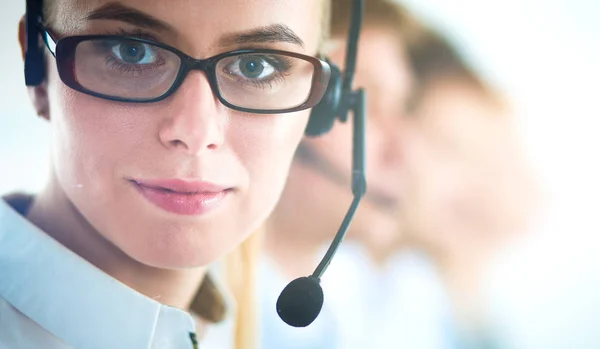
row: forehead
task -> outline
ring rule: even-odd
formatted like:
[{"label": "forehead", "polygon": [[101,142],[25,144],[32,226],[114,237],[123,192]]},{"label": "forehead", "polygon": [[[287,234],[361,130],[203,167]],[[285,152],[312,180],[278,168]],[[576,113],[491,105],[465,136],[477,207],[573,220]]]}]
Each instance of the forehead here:
[{"label": "forehead", "polygon": [[[193,40],[207,42],[212,42],[229,33],[243,32],[275,24],[283,24],[289,28],[305,42],[305,51],[315,51],[322,33],[323,0],[183,0],[121,0],[117,1],[103,0],[51,0],[52,24],[56,29],[66,34],[73,34],[93,28],[94,23],[86,18],[89,13],[99,8],[112,4],[120,4],[140,11],[168,24],[175,29],[177,35],[184,38],[188,41]],[[113,23],[118,26],[118,21]]]},{"label": "forehead", "polygon": [[[405,49],[401,40],[395,32],[391,30],[380,28],[366,27],[361,34],[357,55],[357,61],[355,81],[363,87],[368,87],[368,92],[373,92],[377,90],[399,93],[403,93],[408,92],[413,80],[412,73]],[[331,53],[332,60],[339,65],[343,65],[346,53],[346,45],[345,38],[341,39],[338,38],[335,48]]]}]

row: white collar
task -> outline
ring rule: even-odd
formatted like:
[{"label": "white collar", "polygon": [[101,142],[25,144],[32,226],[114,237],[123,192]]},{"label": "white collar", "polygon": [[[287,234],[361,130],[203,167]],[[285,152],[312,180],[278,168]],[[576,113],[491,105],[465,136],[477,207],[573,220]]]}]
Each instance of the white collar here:
[{"label": "white collar", "polygon": [[0,198],[0,281],[0,296],[26,316],[67,344],[78,349],[105,349],[109,348],[146,349],[152,348],[193,349],[190,335],[195,329],[192,317],[184,311],[164,305],[135,291],[106,274],[43,232],[28,221]]}]

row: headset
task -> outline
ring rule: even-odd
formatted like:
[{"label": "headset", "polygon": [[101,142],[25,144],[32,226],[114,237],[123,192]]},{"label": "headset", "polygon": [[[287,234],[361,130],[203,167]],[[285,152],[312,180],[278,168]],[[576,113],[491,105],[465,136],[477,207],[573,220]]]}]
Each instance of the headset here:
[{"label": "headset", "polygon": [[307,136],[317,136],[329,131],[337,119],[345,123],[349,111],[353,112],[353,129],[352,178],[351,184],[353,196],[351,204],[329,248],[312,275],[295,279],[286,286],[281,293],[276,303],[276,310],[281,319],[290,326],[297,327],[305,327],[311,324],[318,316],[324,303],[324,295],[320,280],[344,238],[361,200],[365,195],[367,188],[365,172],[365,106],[366,94],[363,89],[352,90],[352,82],[355,70],[358,44],[364,9],[364,0],[352,0],[352,12],[344,74],[343,80],[339,68],[336,73],[336,80],[332,81],[333,86],[328,86],[325,99],[313,109],[306,132]]},{"label": "headset", "polygon": [[[322,99],[312,110],[305,131],[305,136],[314,137],[322,135],[330,131],[336,121],[346,122],[349,110],[353,112],[352,190],[354,198],[341,225],[324,257],[311,276],[298,278],[290,283],[281,293],[276,304],[276,310],[281,319],[289,325],[296,327],[305,327],[312,323],[320,313],[324,300],[323,290],[320,285],[320,279],[332,260],[348,229],[360,202],[366,192],[365,161],[365,103],[366,97],[364,89],[352,90],[352,84],[356,62],[356,55],[364,8],[364,0],[352,0],[352,14],[344,75],[336,65],[330,63],[331,69],[330,80]],[[43,83],[46,77],[43,46],[41,42],[40,28],[43,21],[43,0],[26,0],[26,25],[27,45],[25,57],[25,81],[27,86],[37,86]]]},{"label": "headset", "polygon": [[43,48],[40,44],[40,33],[39,29],[42,22],[42,15],[43,7],[42,0],[26,0],[26,14],[25,18],[26,22],[26,34],[27,44],[25,56],[25,80],[27,86],[37,86],[43,83],[45,79],[44,52]]}]

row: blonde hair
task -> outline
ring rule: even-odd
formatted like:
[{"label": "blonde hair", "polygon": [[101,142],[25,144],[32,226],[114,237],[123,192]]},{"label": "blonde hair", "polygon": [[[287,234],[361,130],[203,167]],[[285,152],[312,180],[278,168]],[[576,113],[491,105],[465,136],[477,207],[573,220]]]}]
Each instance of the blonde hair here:
[{"label": "blonde hair", "polygon": [[[391,0],[367,0],[364,5],[363,29],[376,28],[385,30],[395,35],[399,40],[398,44],[404,48],[413,73],[415,82],[414,91],[409,108],[419,103],[425,90],[434,83],[446,79],[460,81],[472,87],[488,100],[501,109],[506,108],[508,104],[503,96],[476,73],[445,37],[410,13],[410,11],[400,4]],[[331,32],[332,36],[339,37],[345,34],[349,30],[352,0],[333,0]]]},{"label": "blonde hair", "polygon": [[[403,7],[396,2],[388,0],[367,0],[364,4],[364,8],[362,26],[363,29],[370,28],[381,28],[392,32],[401,40],[400,45],[410,47],[414,41],[418,41],[418,37],[425,31],[425,27]],[[332,19],[330,29],[331,35],[337,37],[341,36],[345,37],[349,30],[353,4],[353,0],[332,0],[331,10],[331,15]]]},{"label": "blonde hair", "polygon": [[257,333],[258,329],[256,325],[257,317],[257,300],[256,291],[257,265],[262,248],[262,240],[264,228],[260,228],[258,231],[253,233],[232,255],[228,256],[226,264],[228,283],[230,286],[237,303],[235,342],[235,349],[250,349],[255,348],[257,341]]}]

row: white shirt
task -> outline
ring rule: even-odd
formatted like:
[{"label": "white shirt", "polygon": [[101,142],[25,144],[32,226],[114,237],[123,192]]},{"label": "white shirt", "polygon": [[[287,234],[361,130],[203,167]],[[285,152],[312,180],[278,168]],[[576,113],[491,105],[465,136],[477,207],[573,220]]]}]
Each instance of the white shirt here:
[{"label": "white shirt", "polygon": [[451,306],[442,284],[432,263],[422,254],[406,251],[390,258],[386,265],[382,267],[375,266],[363,247],[348,241],[340,247],[329,268],[323,276],[322,284],[330,307],[338,320],[342,339],[342,349],[379,348],[444,349],[455,348],[455,330],[452,323]]},{"label": "white shirt", "polygon": [[189,333],[195,333],[195,325],[191,316],[182,310],[164,305],[135,291],[106,274],[34,226],[0,198],[0,349],[31,349],[35,348],[54,349],[194,349]]},{"label": "white shirt", "polygon": [[[277,297],[289,280],[284,278],[276,264],[268,258],[263,259],[259,274],[262,349],[353,349],[376,348],[455,349],[450,304],[443,286],[431,262],[422,255],[415,253],[402,253],[392,259],[384,270],[377,270],[362,247],[347,241],[341,245],[321,281],[325,299],[322,311],[315,321],[306,328],[294,328],[287,325],[277,316],[275,308]],[[319,261],[315,258],[315,267]],[[324,256],[324,251],[318,257]]]}]

